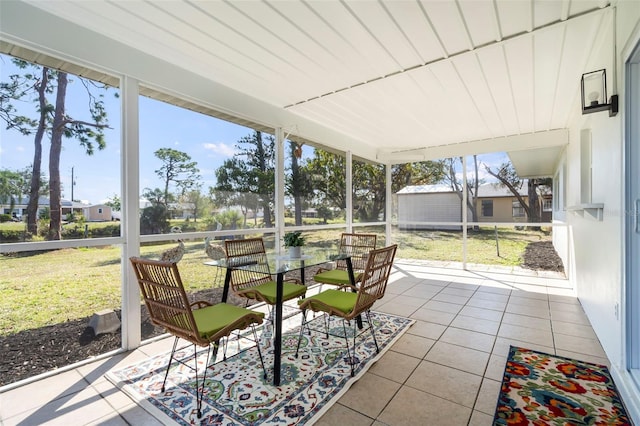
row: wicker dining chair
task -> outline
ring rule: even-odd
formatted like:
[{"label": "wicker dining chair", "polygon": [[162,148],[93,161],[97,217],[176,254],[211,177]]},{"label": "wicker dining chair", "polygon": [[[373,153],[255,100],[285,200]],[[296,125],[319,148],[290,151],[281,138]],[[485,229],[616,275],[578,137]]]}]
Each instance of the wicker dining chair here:
[{"label": "wicker dining chair", "polygon": [[[370,251],[376,248],[376,243],[377,237],[375,234],[355,233],[342,233],[339,246],[339,253],[342,254],[350,255],[356,284],[361,278],[361,272],[364,270],[367,263],[367,257]],[[345,288],[351,287],[351,282],[348,275],[346,260],[337,260],[335,269],[319,269],[313,280],[321,284],[327,284],[336,285]]]},{"label": "wicker dining chair", "polygon": [[[214,366],[220,342],[234,332],[251,327],[265,378],[267,377],[262,355],[258,342],[255,325],[263,322],[265,314],[225,303],[211,304],[205,301],[189,302],[178,269],[176,262],[151,260],[132,257],[130,261],[134,269],[144,302],[148,310],[152,323],[163,328],[175,337],[172,350],[162,386],[163,393],[180,337],[193,344],[196,381],[197,411],[198,418],[202,417],[202,401],[208,368]],[[198,378],[197,346],[208,347],[204,373],[200,383]],[[190,368],[183,360],[174,359],[178,362]],[[210,358],[212,346],[214,355]],[[208,364],[212,357],[212,366]]]},{"label": "wicker dining chair", "polygon": [[[234,294],[247,299],[247,303],[251,300],[259,301],[271,306],[276,305],[276,296],[277,284],[272,277],[267,258],[263,239],[258,237],[238,240],[225,240],[226,261],[228,266],[237,266],[231,269],[230,287]],[[295,279],[288,279],[283,282],[283,302],[305,295],[307,287]],[[243,265],[247,268],[238,267]]]},{"label": "wicker dining chair", "polygon": [[[327,290],[299,301],[299,305],[303,312],[299,338],[296,351],[297,358],[303,331],[307,325],[306,316],[308,310],[315,312],[324,312],[330,317],[334,316],[343,319],[343,330],[347,354],[351,368],[351,376],[354,376],[354,364],[356,364],[355,348],[356,338],[358,336],[357,321],[353,321],[353,356],[349,344],[346,323],[364,313],[376,347],[376,352],[380,352],[375,334],[375,329],[371,319],[370,311],[375,302],[384,296],[394,258],[396,253],[397,245],[392,245],[384,248],[372,250],[369,254],[366,265],[361,277],[357,292],[347,292],[334,289]],[[326,332],[328,335],[329,331],[325,321]]]}]

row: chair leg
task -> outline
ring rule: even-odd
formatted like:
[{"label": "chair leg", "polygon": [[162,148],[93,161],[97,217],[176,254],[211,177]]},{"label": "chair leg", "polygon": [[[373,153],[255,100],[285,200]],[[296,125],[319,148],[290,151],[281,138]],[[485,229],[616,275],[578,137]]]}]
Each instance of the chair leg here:
[{"label": "chair leg", "polygon": [[304,330],[304,327],[306,323],[306,315],[307,311],[306,310],[302,310],[302,324],[301,322],[299,337],[297,345],[295,357],[298,358],[298,355],[301,341]]},{"label": "chair leg", "polygon": [[179,339],[178,337],[175,337],[169,361],[167,367],[164,379],[161,390],[163,393],[165,390],[165,386],[168,375],[171,365]]},{"label": "chair leg", "polygon": [[367,310],[366,313],[367,319],[375,345],[376,349],[376,353],[379,353],[379,348],[375,334],[375,332],[371,318],[370,310]]},{"label": "chair leg", "polygon": [[252,324],[252,330],[254,337],[254,341],[256,342],[256,346],[259,356],[263,370],[263,377],[266,381],[267,377],[266,369],[265,367],[263,357],[261,352],[260,345],[255,327],[256,326]]},{"label": "chair leg", "polygon": [[351,369],[351,377],[355,376],[354,375],[355,352],[355,341],[354,344],[354,355],[352,358],[351,352],[348,341],[349,337],[346,330],[346,322],[347,321],[343,320],[343,330],[347,352],[348,361],[350,365]]},{"label": "chair leg", "polygon": [[210,354],[211,350],[211,346],[207,346],[207,355],[202,381],[202,386],[199,385],[198,379],[197,356],[197,347],[194,343],[194,354],[195,372],[196,384],[197,406],[197,414],[198,418],[202,418],[202,403],[204,392],[204,388],[206,384],[206,377],[209,364]]}]

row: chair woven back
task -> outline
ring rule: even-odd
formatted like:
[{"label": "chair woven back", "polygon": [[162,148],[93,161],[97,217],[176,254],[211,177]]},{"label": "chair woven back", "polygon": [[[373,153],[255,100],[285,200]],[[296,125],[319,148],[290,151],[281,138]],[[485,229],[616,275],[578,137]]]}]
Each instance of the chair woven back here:
[{"label": "chair woven back", "polygon": [[[339,250],[341,254],[351,255],[352,266],[355,271],[360,271],[365,269],[367,262],[367,256],[371,250],[375,250],[377,237],[375,234],[353,233],[342,233],[341,237]],[[336,263],[336,269],[347,270],[346,260],[338,260]]]},{"label": "chair woven back", "polygon": [[354,309],[351,314],[351,316],[357,315],[370,308],[376,301],[384,296],[389,277],[396,251],[398,245],[392,245],[387,247],[370,251],[367,262],[358,290],[357,300]]},{"label": "chair woven back", "polygon": [[[262,238],[249,238],[241,240],[225,240],[226,260],[228,265],[237,267],[231,270],[231,280],[230,284],[233,291],[237,292],[266,283],[272,279],[265,250],[264,243]],[[243,264],[247,268],[242,268]]]},{"label": "chair woven back", "polygon": [[165,328],[168,332],[194,343],[206,346],[209,342],[200,338],[191,307],[178,270],[176,262],[150,260],[133,257],[130,260],[136,275],[139,286],[152,323]]}]

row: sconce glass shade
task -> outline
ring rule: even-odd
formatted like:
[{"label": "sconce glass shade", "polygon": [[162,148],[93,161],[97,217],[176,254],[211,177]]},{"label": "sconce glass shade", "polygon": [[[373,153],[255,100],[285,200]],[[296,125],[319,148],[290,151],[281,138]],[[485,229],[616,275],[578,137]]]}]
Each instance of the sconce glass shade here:
[{"label": "sconce glass shade", "polygon": [[582,105],[583,114],[601,111],[608,109],[606,86],[606,70],[602,69],[597,71],[586,73],[582,75],[581,83]]},{"label": "sconce glass shade", "polygon": [[610,116],[615,116],[618,111],[618,95],[613,95],[608,103],[607,100],[606,69],[595,71],[583,74],[581,80],[581,88],[582,114],[586,114],[608,110],[610,111]]}]

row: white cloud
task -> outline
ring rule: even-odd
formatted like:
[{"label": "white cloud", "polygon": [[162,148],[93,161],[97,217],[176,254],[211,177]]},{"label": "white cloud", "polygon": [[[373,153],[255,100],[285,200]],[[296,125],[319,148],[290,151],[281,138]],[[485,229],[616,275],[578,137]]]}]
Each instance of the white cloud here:
[{"label": "white cloud", "polygon": [[203,146],[206,150],[213,152],[215,154],[220,154],[226,157],[231,157],[235,154],[235,150],[233,146],[221,142],[219,143],[204,143]]}]

